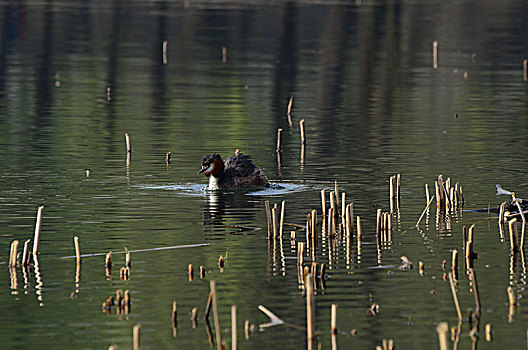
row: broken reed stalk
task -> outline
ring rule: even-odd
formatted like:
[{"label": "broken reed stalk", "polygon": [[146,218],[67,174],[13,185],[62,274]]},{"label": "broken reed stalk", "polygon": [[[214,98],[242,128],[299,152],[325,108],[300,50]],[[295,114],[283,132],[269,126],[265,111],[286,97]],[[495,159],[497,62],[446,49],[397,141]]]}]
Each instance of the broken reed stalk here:
[{"label": "broken reed stalk", "polygon": [[265,203],[266,214],[267,218],[268,230],[268,238],[271,239],[272,235],[272,221],[271,216],[270,205],[268,200],[266,200]]},{"label": "broken reed stalk", "polygon": [[222,54],[222,62],[225,63],[227,62],[227,48],[226,46],[222,46],[221,50]]},{"label": "broken reed stalk", "polygon": [[222,350],[222,343],[221,330],[218,307],[216,289],[216,285],[215,281],[210,281],[210,288],[212,296],[212,302],[214,321],[215,328],[215,332],[217,344],[217,348],[218,350]]},{"label": "broken reed stalk", "polygon": [[516,305],[516,298],[515,293],[512,287],[508,285],[507,290],[509,302],[510,307]]},{"label": "broken reed stalk", "polygon": [[106,254],[105,261],[105,267],[109,268],[112,267],[112,253],[110,250],[110,252]]},{"label": "broken reed stalk", "polygon": [[509,227],[510,237],[511,248],[512,252],[517,252],[519,248],[518,243],[517,221],[516,217],[508,222]]},{"label": "broken reed stalk", "polygon": [[142,325],[138,324],[133,327],[133,349],[135,350],[139,350],[140,348],[140,334],[141,326]]},{"label": "broken reed stalk", "polygon": [[438,68],[438,43],[437,41],[433,41],[433,68],[436,69]]},{"label": "broken reed stalk", "polygon": [[125,138],[127,150],[128,153],[131,153],[132,151],[130,137],[128,133],[125,133]]},{"label": "broken reed stalk", "polygon": [[453,278],[451,271],[450,273],[448,273],[449,280],[450,282],[451,290],[453,298],[457,313],[458,319],[460,321],[464,320],[463,319],[462,312],[461,312],[459,303]]},{"label": "broken reed stalk", "polygon": [[340,202],[338,187],[338,183],[339,182],[335,181],[335,187],[334,191],[335,199],[335,208],[336,212],[334,214],[337,216],[339,212]]},{"label": "broken reed stalk", "polygon": [[435,197],[431,197],[425,208],[422,213],[415,226],[415,227],[419,227],[419,224],[429,207],[431,203],[434,198]]},{"label": "broken reed stalk", "polygon": [[491,342],[492,338],[492,327],[491,323],[487,323],[485,326],[485,338],[487,342]]},{"label": "broken reed stalk", "polygon": [[306,300],[307,322],[307,334],[308,342],[311,343],[315,338],[315,303],[313,290],[312,275],[308,273],[305,278],[305,288]]},{"label": "broken reed stalk", "polygon": [[346,202],[346,194],[347,193],[343,192],[341,194],[341,216],[342,229],[344,230],[345,228],[346,214],[346,210],[347,208],[345,204]]},{"label": "broken reed stalk", "polygon": [[131,252],[126,248],[128,247],[124,247],[125,249],[125,266],[128,268],[132,267],[131,266]]},{"label": "broken reed stalk", "polygon": [[303,119],[299,121],[300,130],[301,142],[302,144],[306,144],[305,131],[305,120]]},{"label": "broken reed stalk", "polygon": [[17,265],[17,253],[19,241],[18,240],[14,240],[11,245],[10,255],[9,262],[9,267],[16,267]]},{"label": "broken reed stalk", "polygon": [[448,346],[449,342],[448,333],[449,329],[448,324],[447,322],[443,322],[439,323],[436,329],[439,339],[439,349],[442,350],[448,350],[449,348]]},{"label": "broken reed stalk", "polygon": [[167,64],[168,63],[167,52],[168,47],[168,43],[165,39],[165,41],[163,41],[162,48],[163,60],[163,64]]},{"label": "broken reed stalk", "polygon": [[458,279],[458,252],[455,248],[452,253],[452,271],[453,277],[454,279]]},{"label": "broken reed stalk", "polygon": [[171,153],[170,151],[166,153],[166,164],[169,165],[171,164]]},{"label": "broken reed stalk", "polygon": [[338,333],[337,324],[337,313],[338,305],[336,304],[332,304],[331,309],[331,332],[332,334],[336,334]]},{"label": "broken reed stalk", "polygon": [[33,252],[32,252],[34,257],[37,255],[41,228],[42,213],[44,206],[41,206],[38,208],[36,221],[35,228],[33,244]]},{"label": "broken reed stalk", "polygon": [[505,207],[507,203],[508,202],[504,202],[500,204],[499,210],[498,223],[501,224],[505,222]]},{"label": "broken reed stalk", "polygon": [[79,266],[82,262],[82,260],[80,250],[79,239],[76,235],[74,238],[74,242],[76,255],[76,261]]},{"label": "broken reed stalk", "polygon": [[518,200],[515,200],[516,206],[517,206],[522,219],[522,227],[521,236],[520,249],[522,250],[524,247],[525,230],[526,224],[526,219],[523,212],[522,208]]},{"label": "broken reed stalk", "polygon": [[469,268],[469,275],[470,281],[473,283],[472,287],[474,295],[476,308],[475,309],[475,315],[476,317],[480,317],[480,313],[481,307],[479,293],[477,281],[475,272],[473,268]]},{"label": "broken reed stalk", "polygon": [[273,239],[277,239],[278,232],[277,231],[277,217],[278,215],[276,206],[275,205],[272,209],[272,217],[273,235]]},{"label": "broken reed stalk", "polygon": [[524,60],[523,63],[523,81],[528,81],[528,60]]},{"label": "broken reed stalk", "polygon": [[188,267],[188,275],[189,281],[192,281],[194,278],[194,268],[192,264],[189,264]]},{"label": "broken reed stalk", "polygon": [[209,319],[209,316],[212,304],[212,299],[213,295],[211,291],[209,294],[209,295],[205,310],[204,319],[207,320]]},{"label": "broken reed stalk", "polygon": [[24,244],[24,246],[22,258],[22,265],[23,267],[27,267],[29,265],[30,257],[29,245],[31,241],[30,239],[27,239]]},{"label": "broken reed stalk", "polygon": [[426,202],[426,204],[429,203],[430,198],[428,185],[426,182],[425,186]]},{"label": "broken reed stalk", "polygon": [[174,326],[177,322],[177,301],[175,300],[174,302],[173,300],[172,317],[173,324]]},{"label": "broken reed stalk", "polygon": [[472,259],[476,257],[476,255],[474,252],[473,248],[474,244],[474,240],[475,224],[474,224],[469,228],[468,232],[468,236],[465,249],[466,249],[465,253],[468,265],[468,267],[471,267],[472,261]]},{"label": "broken reed stalk", "polygon": [[345,225],[346,223],[346,233],[349,238],[352,238],[352,236],[354,232],[353,211],[353,203],[351,203],[347,205],[346,210]]},{"label": "broken reed stalk", "polygon": [[237,309],[236,305],[232,305],[231,310],[231,338],[232,350],[236,350],[237,348]]},{"label": "broken reed stalk", "polygon": [[361,249],[362,237],[362,233],[360,217],[358,216],[356,217],[357,225],[357,246],[358,256],[361,255]]},{"label": "broken reed stalk", "polygon": [[282,128],[278,128],[277,133],[277,146],[276,151],[277,153],[281,152],[281,140],[282,132]]},{"label": "broken reed stalk", "polygon": [[376,228],[376,233],[378,237],[378,241],[381,240],[382,222],[382,211],[381,209],[377,209],[377,213]]},{"label": "broken reed stalk", "polygon": [[293,97],[294,99],[293,95],[292,95],[289,100],[287,110],[287,114],[290,115],[291,115],[293,102]]},{"label": "broken reed stalk", "polygon": [[285,200],[283,200],[281,206],[280,227],[279,225],[279,237],[282,238],[283,234],[284,221],[285,215]]},{"label": "broken reed stalk", "polygon": [[322,190],[321,191],[321,204],[322,212],[323,222],[323,226],[325,225],[326,207],[326,193],[324,189]]}]

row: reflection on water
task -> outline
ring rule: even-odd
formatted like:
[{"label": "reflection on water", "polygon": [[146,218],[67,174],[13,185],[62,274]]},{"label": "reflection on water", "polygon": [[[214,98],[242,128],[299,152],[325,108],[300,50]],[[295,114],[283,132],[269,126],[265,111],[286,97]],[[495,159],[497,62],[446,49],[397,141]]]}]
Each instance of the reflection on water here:
[{"label": "reflection on water", "polygon": [[[447,3],[441,1],[393,3],[373,1],[292,2],[158,1],[133,2],[96,0],[91,2],[7,1],[0,4],[0,223],[0,249],[5,257],[13,240],[25,241],[34,227],[34,208],[45,204],[39,260],[29,269],[6,269],[0,280],[6,288],[0,295],[0,339],[8,348],[103,348],[115,343],[123,347],[131,346],[131,328],[141,322],[144,348],[206,348],[215,340],[202,322],[190,323],[186,316],[196,306],[201,314],[209,294],[208,279],[217,281],[222,326],[228,322],[231,305],[237,304],[240,318],[259,325],[263,321],[258,304],[275,311],[286,322],[239,341],[239,348],[266,348],[297,349],[306,343],[302,269],[297,265],[300,243],[306,243],[305,266],[319,274],[323,263],[327,272],[315,282],[318,343],[324,348],[333,343],[328,331],[331,303],[339,304],[338,345],[343,348],[373,348],[388,336],[401,348],[435,348],[435,323],[447,320],[452,327],[457,319],[442,264],[457,249],[462,260],[462,229],[475,223],[477,260],[472,261],[478,280],[483,311],[478,323],[493,323],[493,342],[481,338],[477,345],[484,348],[523,347],[523,312],[517,305],[507,306],[506,286],[511,286],[518,301],[525,295],[526,277],[525,251],[511,252],[509,225],[499,224],[494,213],[429,208],[417,227],[416,222],[424,210],[424,185],[440,174],[448,174],[464,185],[465,209],[497,208],[504,199],[495,195],[497,182],[522,199],[527,191],[526,166],[528,113],[521,61],[527,59],[527,3],[520,0]],[[203,154],[230,154],[237,148],[250,155],[275,184],[264,190],[209,192],[196,176]],[[306,218],[315,208],[322,218],[320,189],[332,190],[335,180],[354,207],[353,222],[359,216],[363,233],[360,245],[356,235],[329,237],[320,221],[317,245],[306,239]],[[376,209],[393,210],[387,197],[389,177],[401,172],[402,192],[395,215],[391,239],[378,243],[376,232]],[[129,280],[106,272],[103,254],[125,248],[135,251]],[[275,204],[286,200],[285,237],[268,240],[265,200]],[[134,304],[126,318],[101,312],[101,304],[118,289],[129,290]],[[457,288],[463,310],[474,308],[474,282],[464,274],[461,260]],[[469,324],[465,319],[456,341],[460,347],[476,347],[478,338],[468,336]],[[78,236],[85,257],[81,268],[72,260],[72,236]],[[188,281],[188,264],[207,268],[205,280]],[[175,299],[179,310],[177,333],[166,318]],[[438,41],[439,61],[436,70],[432,65],[432,41]],[[415,269],[399,269],[401,256],[407,257]],[[282,152],[276,153],[277,128],[282,128]],[[306,144],[301,144],[299,121],[305,120]],[[220,272],[217,258],[227,252],[226,267]],[[127,152],[123,134],[131,136],[132,153]],[[116,265],[124,261],[123,255],[115,254]],[[287,116],[288,104],[293,95],[292,113]],[[171,151],[170,165],[164,158]]]}]

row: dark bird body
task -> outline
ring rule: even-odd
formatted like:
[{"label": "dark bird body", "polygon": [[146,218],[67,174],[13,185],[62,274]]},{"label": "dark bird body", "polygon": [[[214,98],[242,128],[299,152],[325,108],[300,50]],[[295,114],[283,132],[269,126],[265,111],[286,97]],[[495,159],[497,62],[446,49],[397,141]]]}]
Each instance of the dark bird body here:
[{"label": "dark bird body", "polygon": [[254,164],[249,155],[245,155],[237,151],[234,156],[222,160],[220,154],[206,155],[203,159],[202,169],[197,173],[204,173],[209,179],[209,183],[207,189],[212,190],[219,190],[243,188],[249,188],[268,187],[269,185],[267,176],[259,167]]}]

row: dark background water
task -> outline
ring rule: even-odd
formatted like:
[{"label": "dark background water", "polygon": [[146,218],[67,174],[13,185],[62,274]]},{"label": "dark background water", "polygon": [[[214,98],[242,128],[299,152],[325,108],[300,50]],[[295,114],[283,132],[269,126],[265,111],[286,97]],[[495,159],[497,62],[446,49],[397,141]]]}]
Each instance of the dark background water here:
[{"label": "dark background water", "polygon": [[[478,346],[491,349],[525,347],[527,317],[522,303],[526,282],[526,266],[521,258],[511,267],[508,239],[501,239],[495,217],[463,211],[440,219],[432,209],[418,231],[412,228],[425,206],[424,183],[432,187],[439,173],[463,185],[467,208],[497,206],[503,199],[495,196],[496,182],[522,196],[527,196],[528,84],[523,81],[522,62],[528,58],[528,4],[524,1],[433,1],[293,2],[117,1],[80,2],[34,1],[5,1],[0,4],[0,257],[7,262],[11,241],[32,238],[37,206],[45,205],[40,250],[41,286],[31,270],[26,282],[18,269],[18,285],[12,289],[7,263],[0,278],[0,342],[7,348],[106,348],[112,344],[131,347],[133,325],[142,323],[142,348],[206,348],[210,345],[202,318],[211,279],[217,282],[223,334],[229,344],[230,306],[236,303],[239,313],[239,349],[269,348],[294,349],[305,347],[305,332],[289,325],[253,332],[249,340],[241,339],[243,320],[256,324],[269,321],[256,307],[263,303],[290,324],[305,326],[305,302],[297,282],[295,248],[285,239],[282,249],[267,240],[264,201],[287,201],[286,222],[302,224],[308,211],[320,208],[320,189],[331,189],[336,180],[363,220],[365,241],[360,262],[355,254],[348,262],[343,243],[333,248],[323,241],[318,260],[328,265],[329,283],[316,295],[317,327],[322,348],[330,348],[330,304],[339,304],[339,347],[372,349],[384,338],[393,338],[400,349],[424,349],[437,347],[436,324],[442,321],[457,324],[448,283],[442,280],[441,261],[450,258],[452,249],[462,250],[462,226],[476,223],[476,265],[483,309]],[[283,183],[288,189],[261,194],[241,192],[207,194],[198,190],[207,180],[197,175],[203,155],[214,152],[229,156],[237,148],[250,155],[274,183]],[[391,248],[384,249],[380,263],[375,249],[375,209],[388,209],[388,178],[398,172],[402,177],[401,215]],[[79,236],[83,254],[205,243],[211,245],[182,249],[133,253],[130,281],[120,281],[118,268],[124,263],[123,255],[114,255],[115,266],[111,278],[105,275],[104,256],[84,258],[79,286],[75,282],[76,267],[73,258],[73,236]],[[118,289],[130,289],[133,309],[129,315],[102,314],[100,305]],[[466,275],[461,272],[459,296],[464,313],[475,306]],[[398,269],[401,254],[426,264],[426,275]],[[509,324],[506,287],[511,284],[521,302],[513,322]],[[187,264],[204,265],[209,272],[205,280],[188,281]],[[306,164],[302,164],[298,120],[306,120]],[[173,299],[179,304],[178,336],[174,339],[170,317]],[[281,168],[275,151],[277,128],[283,128]],[[126,164],[125,131],[131,135],[133,151],[130,163]],[[466,321],[459,345],[462,349],[472,346]],[[370,293],[381,307],[378,316],[368,315]],[[439,44],[439,68],[432,67],[432,41]],[[199,327],[193,330],[189,313],[193,307],[199,307]],[[292,129],[288,124],[286,113],[289,96],[294,96]],[[493,323],[493,342],[483,340],[484,323]],[[228,251],[228,264],[222,274],[217,267],[218,256]],[[259,227],[263,230],[240,232],[231,225]],[[168,63],[163,65],[162,44],[168,42]],[[172,165],[165,165],[165,153],[172,152]]]}]

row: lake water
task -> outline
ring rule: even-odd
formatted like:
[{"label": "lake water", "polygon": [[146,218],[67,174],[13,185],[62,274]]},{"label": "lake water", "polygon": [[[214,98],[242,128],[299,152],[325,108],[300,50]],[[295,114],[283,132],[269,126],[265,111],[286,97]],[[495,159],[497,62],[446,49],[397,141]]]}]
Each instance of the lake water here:
[{"label": "lake water", "polygon": [[[403,1],[302,1],[280,2],[240,1],[5,1],[0,4],[0,270],[0,341],[4,349],[105,349],[114,344],[131,349],[133,327],[140,323],[142,349],[205,349],[211,347],[204,315],[211,280],[216,281],[222,337],[231,347],[231,304],[238,307],[238,349],[306,349],[306,302],[297,275],[297,243],[305,240],[304,230],[298,228],[296,242],[289,239],[290,225],[282,242],[267,239],[265,203],[286,201],[286,222],[304,226],[307,213],[316,208],[321,216],[320,190],[332,191],[336,180],[362,222],[363,242],[360,260],[355,245],[348,256],[345,241],[319,241],[317,262],[327,264],[326,288],[318,287],[315,295],[317,347],[331,349],[330,305],[339,305],[337,348],[373,349],[385,339],[393,339],[398,349],[429,349],[438,348],[437,323],[458,324],[449,283],[443,279],[442,260],[450,261],[453,248],[462,255],[462,229],[475,223],[475,266],[482,307],[478,338],[472,337],[466,311],[475,309],[474,297],[461,257],[457,290],[464,318],[457,348],[526,348],[527,315],[523,301],[527,280],[524,254],[511,259],[509,236],[501,238],[496,215],[459,210],[439,217],[433,204],[417,230],[414,226],[425,207],[425,183],[432,193],[439,173],[464,187],[465,209],[496,207],[509,197],[495,195],[496,183],[522,198],[528,196],[527,154],[528,150],[528,83],[523,80],[523,60],[528,59],[528,4],[524,1]],[[251,156],[276,186],[264,191],[205,192],[206,177],[197,174],[205,154],[232,155],[236,148]],[[376,246],[376,209],[389,210],[389,177],[401,173],[401,199],[392,242],[378,253]],[[33,239],[37,207],[44,206],[39,251],[39,268],[7,268],[11,241]],[[102,304],[119,289],[131,291],[131,308],[128,313],[103,312]],[[258,309],[263,304],[287,324],[258,329],[270,319]],[[120,279],[124,247],[132,251],[129,281]],[[81,254],[103,254],[85,257],[78,272],[74,257],[73,236],[79,236]],[[514,316],[509,315],[507,287],[512,286],[519,301]],[[188,265],[205,266],[207,276],[189,281]],[[305,119],[307,145],[302,163],[299,121]],[[275,149],[278,127],[283,129],[280,167]],[[172,328],[172,301],[178,302],[177,335]],[[104,253],[114,251],[111,275],[105,269]],[[399,270],[401,256],[407,256],[416,268]],[[438,41],[438,68],[433,68],[432,41]],[[124,133],[130,134],[133,152],[128,162]],[[245,339],[243,326],[246,319],[257,328]],[[493,340],[486,342],[484,324],[493,324]],[[287,106],[293,95],[292,126],[288,123]],[[191,322],[191,309],[198,307],[198,324]],[[228,256],[223,271],[218,268],[219,255]],[[368,314],[372,303],[379,304],[379,314]],[[425,264],[425,276],[418,274],[419,260]],[[167,166],[165,156],[170,150],[172,162]]]}]

